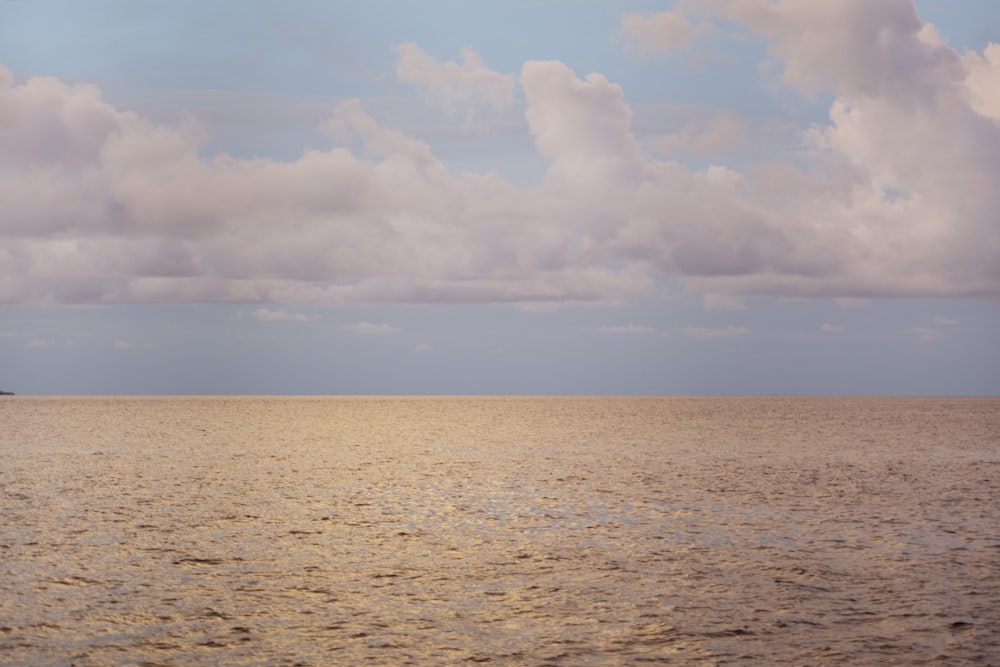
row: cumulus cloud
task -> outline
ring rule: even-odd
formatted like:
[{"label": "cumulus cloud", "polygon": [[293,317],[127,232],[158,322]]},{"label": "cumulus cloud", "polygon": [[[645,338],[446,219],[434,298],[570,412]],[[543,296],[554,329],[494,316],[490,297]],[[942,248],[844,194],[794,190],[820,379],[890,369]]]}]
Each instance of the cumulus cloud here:
[{"label": "cumulus cloud", "polygon": [[[255,304],[490,301],[529,304],[613,300],[654,289],[661,276],[677,278],[709,303],[758,294],[787,297],[826,296],[842,304],[883,296],[1000,296],[1000,127],[995,94],[1000,58],[993,45],[981,54],[958,54],[919,18],[908,0],[795,0],[694,0],[686,5],[706,18],[740,22],[766,41],[787,85],[805,91],[822,90],[834,94],[828,120],[803,131],[804,157],[794,163],[773,161],[739,169],[719,164],[699,171],[643,151],[624,90],[598,72],[581,76],[559,61],[526,62],[519,75],[528,129],[548,169],[539,184],[520,188],[498,175],[449,171],[427,144],[377,122],[356,99],[339,105],[326,127],[339,144],[328,150],[309,149],[295,160],[243,159],[204,151],[205,138],[196,124],[165,126],[105,103],[98,88],[44,77],[18,81],[0,65],[0,303],[102,303],[172,301],[223,301]],[[460,63],[440,63],[412,45],[399,46],[399,76],[436,96],[445,108],[503,108],[511,103],[512,78],[490,72],[470,50]],[[675,148],[708,147],[700,137],[725,134],[725,120],[692,129],[688,139],[674,137]]]},{"label": "cumulus cloud", "polygon": [[[768,40],[771,54],[783,63],[783,76],[788,85],[805,90],[825,89],[836,94],[828,123],[807,134],[824,169],[796,177],[799,197],[771,207],[771,215],[788,215],[812,228],[813,241],[824,239],[838,256],[835,263],[841,268],[822,282],[837,296],[873,296],[897,294],[997,294],[999,233],[993,213],[1000,203],[996,189],[988,185],[1000,176],[1000,125],[968,103],[970,80],[961,56],[942,42],[933,27],[920,21],[909,0],[822,2],[766,2],[762,0],[704,0],[698,4],[730,20],[741,22]],[[757,278],[761,289],[774,289],[776,281]],[[758,186],[771,186],[772,172]],[[777,186],[791,185],[786,173]]]},{"label": "cumulus cloud", "polygon": [[395,47],[398,57],[396,73],[398,80],[418,86],[428,98],[439,104],[448,115],[455,116],[463,112],[470,121],[478,110],[486,109],[500,111],[513,105],[516,86],[515,77],[509,74],[502,74],[486,67],[478,53],[467,46],[461,52],[461,62],[440,62],[414,43],[404,43]]},{"label": "cumulus cloud", "polygon": [[121,113],[102,101],[99,88],[87,84],[69,85],[53,77],[36,77],[21,85],[15,85],[13,74],[0,63],[0,147],[0,166],[42,166],[57,163],[78,167],[92,163],[112,133],[124,123],[135,120],[130,115]]},{"label": "cumulus cloud", "polygon": [[[597,196],[606,195],[605,188],[620,186],[633,188],[644,179],[647,168],[642,152],[631,131],[632,112],[625,100],[622,88],[599,73],[592,73],[581,79],[566,65],[558,61],[532,62],[525,63],[521,75],[521,83],[528,106],[525,115],[539,152],[550,161],[548,180],[559,188],[577,188],[577,194],[591,201],[598,197],[587,196],[587,188],[597,188]],[[614,201],[617,206],[626,202]]]},{"label": "cumulus cloud", "polygon": [[341,327],[343,330],[350,331],[363,336],[384,335],[400,333],[400,329],[396,328],[384,323],[377,324],[366,321],[363,321],[355,324],[345,325]]},{"label": "cumulus cloud", "polygon": [[984,51],[982,55],[975,52],[966,53],[963,57],[963,64],[966,70],[965,91],[967,98],[975,110],[982,115],[996,119],[1000,119],[1000,44],[991,43]]}]

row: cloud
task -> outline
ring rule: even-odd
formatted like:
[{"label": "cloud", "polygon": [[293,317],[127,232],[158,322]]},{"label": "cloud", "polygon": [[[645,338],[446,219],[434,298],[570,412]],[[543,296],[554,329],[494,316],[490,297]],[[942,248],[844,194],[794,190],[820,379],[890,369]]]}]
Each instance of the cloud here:
[{"label": "cloud", "polygon": [[[775,3],[758,0],[704,0],[698,4],[730,20],[743,23],[767,39],[771,55],[782,62],[784,82],[802,91],[829,90],[837,96],[830,110],[830,122],[806,134],[817,154],[830,167],[824,182],[814,178],[801,181],[800,187],[850,188],[822,203],[820,198],[802,200],[795,215],[816,215],[845,231],[841,238],[831,233],[827,240],[836,250],[844,281],[831,276],[826,285],[840,284],[838,296],[876,296],[910,294],[996,294],[998,230],[991,213],[1000,203],[996,189],[986,185],[1000,177],[1000,125],[969,104],[967,92],[972,84],[960,55],[941,41],[933,27],[920,21],[909,0]],[[904,236],[912,244],[905,252],[895,245]],[[976,240],[988,239],[985,245],[975,249]],[[978,65],[992,68],[984,58]]]},{"label": "cloud", "polygon": [[91,164],[98,156],[105,143],[122,124],[136,120],[129,114],[122,114],[102,100],[100,91],[96,86],[85,84],[69,85],[53,77],[35,77],[17,86],[10,70],[0,64],[0,147],[0,166],[29,166],[40,167],[57,162],[76,167]]},{"label": "cloud", "polygon": [[642,152],[631,131],[632,114],[620,86],[609,81],[600,73],[592,73],[580,80],[571,69],[559,61],[530,61],[522,68],[521,83],[528,106],[525,115],[539,153],[550,161],[547,178],[553,188],[573,188],[589,202],[597,198],[583,189],[598,186],[597,195],[606,194],[608,188],[636,186],[643,178],[646,167]]},{"label": "cloud", "polygon": [[844,0],[832,3],[821,0],[803,0],[795,2],[764,0],[697,0],[695,6],[710,13],[743,25],[767,39],[769,54],[783,66],[783,78],[790,85],[815,91],[834,90],[838,95],[880,97],[929,93],[937,89],[940,83],[960,74],[957,54],[942,43],[932,28],[921,21],[911,0],[885,0],[875,3],[864,0]]},{"label": "cloud", "polygon": [[[598,72],[580,76],[561,61],[525,62],[519,76],[529,133],[547,168],[541,183],[519,188],[496,173],[451,172],[426,143],[377,122],[357,99],[343,102],[325,126],[338,144],[285,161],[210,153],[197,123],[164,126],[104,102],[97,87],[44,77],[19,82],[0,65],[0,303],[237,302],[251,304],[482,302],[529,304],[611,301],[654,290],[663,278],[680,280],[688,291],[709,295],[868,299],[887,296],[1000,296],[1000,188],[1000,129],[991,85],[1000,70],[1000,57],[992,45],[981,54],[958,54],[918,17],[909,1],[775,2],[760,0],[692,0],[685,11],[745,25],[765,41],[786,85],[807,94],[818,89],[834,96],[826,121],[802,130],[803,150],[794,162],[775,159],[745,168],[716,164],[698,170],[647,154],[635,133],[624,89]],[[509,79],[490,71],[469,51],[460,63],[439,63],[412,45],[399,47],[401,79],[423,87],[448,109],[492,109],[511,104]],[[725,134],[725,116],[674,136],[675,150],[708,150],[705,137]]]},{"label": "cloud", "polygon": [[982,55],[975,52],[964,53],[962,60],[966,71],[965,88],[965,95],[972,107],[980,114],[995,119],[1000,119],[1000,44],[992,43],[987,46]]},{"label": "cloud", "polygon": [[305,322],[311,319],[307,315],[300,313],[293,313],[282,310],[277,310],[261,307],[251,312],[250,316],[262,322],[273,322],[284,321]]},{"label": "cloud", "polygon": [[467,47],[461,50],[461,62],[440,62],[414,43],[403,43],[394,48],[399,57],[395,68],[398,80],[418,86],[428,98],[439,104],[449,116],[456,116],[463,112],[470,121],[476,112],[484,109],[496,111],[507,109],[513,105],[516,83],[513,75],[499,73],[486,67],[478,53]]},{"label": "cloud", "polygon": [[340,328],[344,330],[351,331],[361,336],[386,335],[400,333],[401,330],[384,323],[380,324],[375,324],[367,321],[363,321],[355,324],[345,325]]},{"label": "cloud", "polygon": [[428,353],[433,351],[433,346],[427,343],[418,343],[415,347],[415,351],[421,353]]},{"label": "cloud", "polygon": [[631,324],[620,326],[603,326],[598,329],[600,333],[632,335],[643,334],[648,334],[655,333],[656,329],[651,327]]},{"label": "cloud", "polygon": [[729,325],[725,327],[715,328],[686,327],[681,330],[687,335],[694,338],[703,338],[707,339],[737,337],[743,336],[750,333],[750,329],[740,326]]},{"label": "cloud", "polygon": [[846,331],[846,327],[841,325],[835,325],[827,323],[821,324],[820,330],[825,333],[842,333]]},{"label": "cloud", "polygon": [[655,13],[630,13],[621,19],[620,34],[624,40],[627,48],[644,55],[650,55],[684,48],[698,35],[712,30],[711,24],[705,23],[694,24],[678,14],[670,11]]},{"label": "cloud", "polygon": [[941,326],[957,326],[961,323],[959,320],[947,318],[940,316],[936,316],[934,319],[934,323]]},{"label": "cloud", "polygon": [[708,116],[692,119],[676,132],[654,136],[647,139],[643,144],[654,154],[673,157],[684,156],[717,156],[746,148],[749,144],[746,126],[743,121],[726,114],[714,113]]}]

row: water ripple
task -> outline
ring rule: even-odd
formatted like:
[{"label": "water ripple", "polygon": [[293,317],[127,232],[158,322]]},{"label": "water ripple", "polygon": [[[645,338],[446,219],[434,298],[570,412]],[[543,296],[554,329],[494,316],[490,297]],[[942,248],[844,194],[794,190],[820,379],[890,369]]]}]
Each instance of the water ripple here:
[{"label": "water ripple", "polygon": [[0,473],[0,663],[40,665],[249,665],[404,664],[589,665],[634,664],[1000,664],[1000,402],[995,399],[444,399],[427,398],[235,399],[17,399],[0,404],[5,464]]}]

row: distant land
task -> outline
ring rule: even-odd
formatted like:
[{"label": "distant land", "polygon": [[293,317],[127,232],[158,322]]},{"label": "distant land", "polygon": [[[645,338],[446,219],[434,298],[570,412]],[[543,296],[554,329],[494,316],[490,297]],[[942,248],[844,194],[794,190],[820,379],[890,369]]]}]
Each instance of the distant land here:
[{"label": "distant land", "polygon": [[0,395],[11,396],[15,395],[14,392],[4,391],[0,391]]}]

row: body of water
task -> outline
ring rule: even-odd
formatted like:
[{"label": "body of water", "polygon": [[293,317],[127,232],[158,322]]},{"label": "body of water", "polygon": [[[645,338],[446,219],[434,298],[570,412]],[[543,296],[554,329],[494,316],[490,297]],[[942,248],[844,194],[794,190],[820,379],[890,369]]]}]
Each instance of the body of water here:
[{"label": "body of water", "polygon": [[584,665],[683,664],[1000,665],[1000,398],[956,398],[106,397],[3,397],[0,411],[0,663],[33,665]]}]

